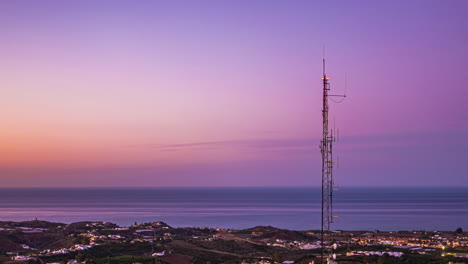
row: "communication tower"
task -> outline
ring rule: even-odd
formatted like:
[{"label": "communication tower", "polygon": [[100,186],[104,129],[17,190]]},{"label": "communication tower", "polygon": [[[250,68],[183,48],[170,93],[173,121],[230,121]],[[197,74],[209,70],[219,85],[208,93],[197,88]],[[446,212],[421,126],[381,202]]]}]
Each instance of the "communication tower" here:
[{"label": "communication tower", "polygon": [[322,201],[321,206],[321,263],[333,263],[333,249],[334,245],[332,245],[331,224],[336,216],[333,215],[333,191],[338,189],[334,189],[333,168],[334,163],[333,158],[333,142],[335,142],[337,135],[334,129],[329,130],[329,124],[328,120],[329,110],[329,97],[331,96],[346,97],[346,95],[329,95],[330,87],[329,78],[327,78],[325,71],[325,59],[323,59],[323,75],[322,79],[323,83],[323,107],[322,111],[323,125],[323,133],[320,147],[322,159],[322,173],[321,182],[322,180],[321,197]]}]

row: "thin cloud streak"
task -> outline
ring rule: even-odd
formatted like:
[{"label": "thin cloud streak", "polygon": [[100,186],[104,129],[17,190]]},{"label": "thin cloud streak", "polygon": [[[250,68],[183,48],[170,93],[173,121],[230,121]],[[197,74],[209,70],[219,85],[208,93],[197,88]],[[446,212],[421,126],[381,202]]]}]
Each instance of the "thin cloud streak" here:
[{"label": "thin cloud streak", "polygon": [[194,148],[198,149],[201,147],[205,149],[217,149],[227,147],[241,147],[257,149],[270,149],[293,148],[300,148],[309,147],[313,145],[314,141],[313,139],[251,139],[247,140],[231,140],[217,141],[195,142],[190,143],[168,144],[152,144],[133,146],[136,147],[147,147],[159,149],[162,151],[167,151],[171,150],[175,151],[179,150],[194,149]]},{"label": "thin cloud streak", "polygon": [[[372,148],[397,148],[405,146],[446,145],[460,144],[458,139],[467,133],[463,131],[450,131],[448,132],[403,133],[365,135],[340,136],[340,142],[337,143],[337,147],[342,148],[365,149]],[[284,138],[282,139],[255,139],[233,140],[205,141],[185,143],[167,144],[153,144],[133,145],[130,147],[138,147],[158,149],[162,151],[181,151],[191,149],[218,149],[228,147],[232,147],[247,148],[265,150],[291,149],[318,148],[321,139],[315,138]]]}]

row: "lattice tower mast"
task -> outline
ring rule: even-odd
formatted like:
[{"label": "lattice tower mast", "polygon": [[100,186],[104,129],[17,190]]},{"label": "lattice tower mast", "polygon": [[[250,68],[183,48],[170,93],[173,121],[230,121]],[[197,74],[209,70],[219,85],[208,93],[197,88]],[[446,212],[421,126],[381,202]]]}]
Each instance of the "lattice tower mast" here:
[{"label": "lattice tower mast", "polygon": [[332,146],[335,139],[334,131],[329,129],[328,114],[329,116],[329,101],[328,103],[330,89],[329,78],[326,77],[325,68],[325,59],[323,59],[323,75],[322,79],[323,83],[323,107],[322,111],[323,125],[323,133],[320,147],[322,158],[322,181],[321,196],[322,200],[321,209],[321,259],[322,263],[328,263],[332,262],[333,252],[333,248],[331,244],[331,223],[333,223],[332,204],[332,200],[334,188],[333,171],[333,165]]}]

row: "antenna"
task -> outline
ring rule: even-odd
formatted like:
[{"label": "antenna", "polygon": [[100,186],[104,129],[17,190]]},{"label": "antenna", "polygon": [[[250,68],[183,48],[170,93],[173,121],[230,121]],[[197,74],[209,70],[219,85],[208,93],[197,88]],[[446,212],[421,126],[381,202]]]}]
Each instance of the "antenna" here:
[{"label": "antenna", "polygon": [[323,76],[325,77],[326,76],[325,69],[325,60],[323,57]]},{"label": "antenna", "polygon": [[325,45],[323,42],[323,57],[322,55],[323,59],[323,75],[325,78],[326,73],[325,72]]},{"label": "antenna", "polygon": [[334,258],[331,231],[331,225],[337,217],[332,215],[333,207],[333,191],[338,190],[334,188],[333,169],[334,162],[333,159],[333,142],[335,142],[337,138],[336,129],[331,129],[329,135],[329,104],[328,100],[330,96],[338,96],[343,98],[340,102],[344,100],[345,95],[329,95],[330,87],[329,80],[326,76],[325,69],[325,58],[323,58],[323,75],[322,79],[323,83],[323,93],[322,126],[323,124],[322,137],[320,147],[322,159],[322,175],[321,182],[322,180],[321,196],[322,200],[321,207],[321,237],[320,235],[321,243],[321,263],[332,264]]}]

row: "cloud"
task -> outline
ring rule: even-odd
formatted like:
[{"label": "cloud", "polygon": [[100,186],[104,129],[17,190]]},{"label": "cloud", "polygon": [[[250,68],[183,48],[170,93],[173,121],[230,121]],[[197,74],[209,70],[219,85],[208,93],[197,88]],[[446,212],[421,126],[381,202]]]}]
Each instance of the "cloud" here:
[{"label": "cloud", "polygon": [[[466,132],[456,132],[415,132],[384,134],[362,135],[355,135],[351,136],[341,135],[336,144],[339,148],[364,149],[383,149],[430,145],[430,146],[439,145],[446,145],[460,144],[459,138],[463,138]],[[183,151],[191,149],[212,149],[233,148],[233,147],[246,149],[279,151],[284,150],[317,150],[320,143],[320,138],[277,138],[275,139],[252,139],[234,140],[204,141],[183,143],[169,144],[152,144],[134,145],[131,147],[141,147],[154,148],[163,151]]]},{"label": "cloud", "polygon": [[169,144],[156,144],[138,145],[144,147],[149,147],[159,149],[162,151],[180,151],[190,149],[198,149],[202,148],[207,149],[217,149],[231,147],[252,149],[269,150],[305,149],[318,145],[316,140],[310,139],[250,139],[246,140],[231,140],[215,141],[193,142],[189,143]]}]

